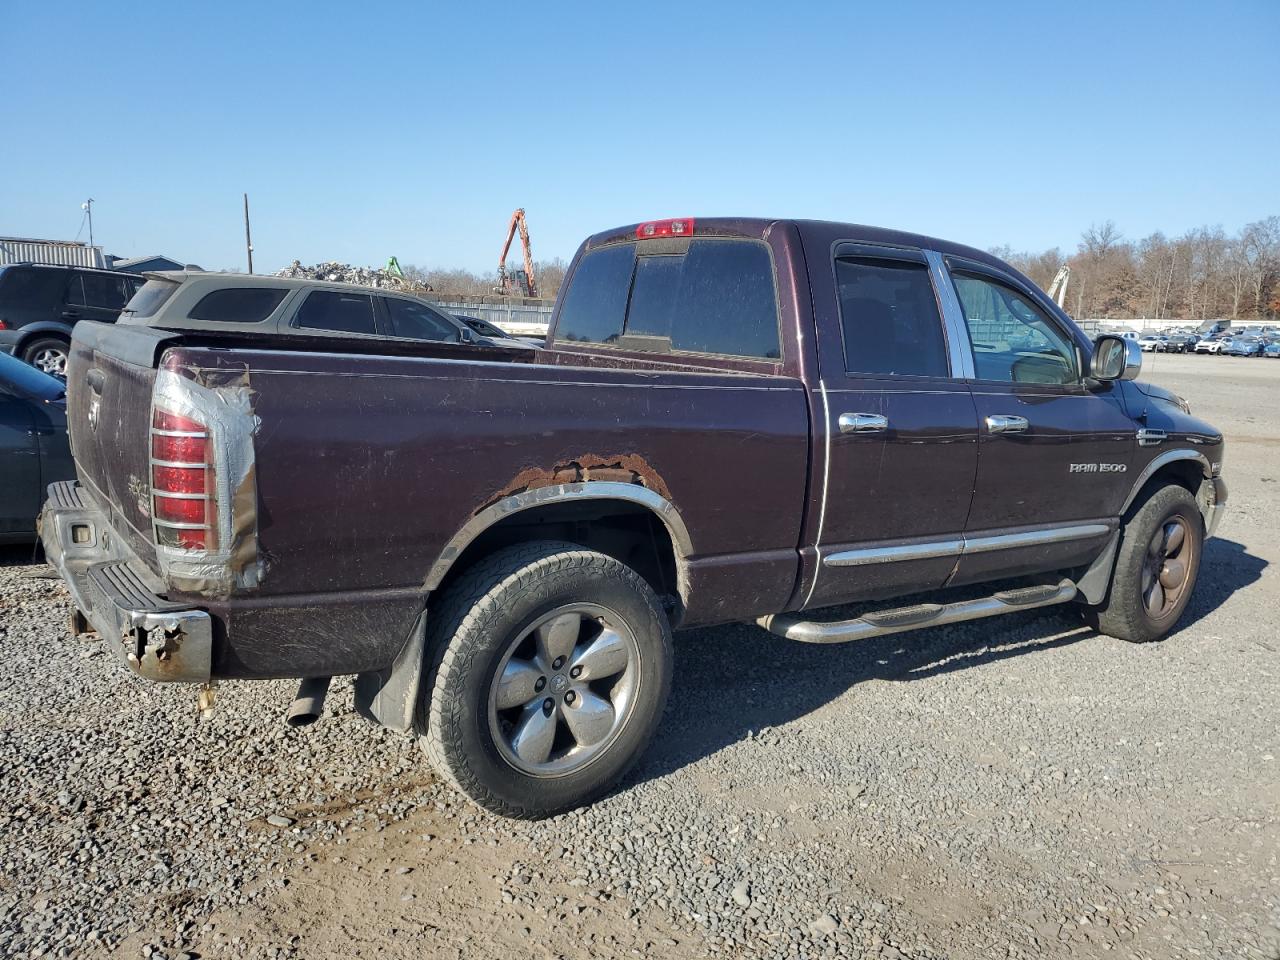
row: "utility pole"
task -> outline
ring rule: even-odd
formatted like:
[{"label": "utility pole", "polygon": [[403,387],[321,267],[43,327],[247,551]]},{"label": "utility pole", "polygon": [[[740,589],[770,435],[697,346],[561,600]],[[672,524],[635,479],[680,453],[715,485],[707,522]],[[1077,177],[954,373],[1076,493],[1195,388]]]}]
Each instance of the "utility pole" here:
[{"label": "utility pole", "polygon": [[246,192],[244,195],[244,218],[245,224],[246,246],[248,265],[248,274],[253,275],[253,248],[251,240],[249,212],[249,202]]},{"label": "utility pole", "polygon": [[94,198],[90,198],[82,205],[82,209],[86,211],[88,220],[89,238],[89,245],[91,248],[94,246],[93,235],[92,206],[94,202]]}]

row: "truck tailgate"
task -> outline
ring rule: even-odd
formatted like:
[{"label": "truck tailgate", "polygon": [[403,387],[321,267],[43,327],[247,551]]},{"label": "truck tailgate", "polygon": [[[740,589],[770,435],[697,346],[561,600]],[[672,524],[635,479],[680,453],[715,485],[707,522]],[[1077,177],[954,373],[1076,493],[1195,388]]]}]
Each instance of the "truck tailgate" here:
[{"label": "truck tailgate", "polygon": [[172,333],[142,327],[82,322],[75,327],[67,373],[67,405],[68,427],[79,478],[118,534],[126,537],[138,556],[155,570],[154,540],[151,522],[149,429],[156,360],[164,342],[175,337]]}]

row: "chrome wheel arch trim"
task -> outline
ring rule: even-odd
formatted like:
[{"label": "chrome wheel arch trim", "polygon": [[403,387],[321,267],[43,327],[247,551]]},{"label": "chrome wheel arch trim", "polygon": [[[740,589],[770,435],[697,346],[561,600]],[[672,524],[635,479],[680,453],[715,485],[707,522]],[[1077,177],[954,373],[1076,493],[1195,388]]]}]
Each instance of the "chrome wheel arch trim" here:
[{"label": "chrome wheel arch trim", "polygon": [[1161,454],[1152,460],[1138,476],[1120,510],[1121,515],[1132,506],[1143,486],[1161,469],[1169,464],[1181,461],[1197,461],[1201,466],[1205,478],[1212,478],[1212,468],[1207,456],[1197,451],[1186,449],[1173,449]]},{"label": "chrome wheel arch trim", "polygon": [[472,516],[450,540],[432,565],[424,581],[424,590],[435,590],[463,551],[482,533],[497,523],[515,514],[553,503],[605,500],[622,501],[642,506],[658,517],[672,538],[676,560],[677,588],[682,601],[688,601],[688,559],[693,553],[693,546],[686,526],[673,504],[651,489],[635,484],[611,481],[588,481],[549,486],[514,494],[490,505]]}]

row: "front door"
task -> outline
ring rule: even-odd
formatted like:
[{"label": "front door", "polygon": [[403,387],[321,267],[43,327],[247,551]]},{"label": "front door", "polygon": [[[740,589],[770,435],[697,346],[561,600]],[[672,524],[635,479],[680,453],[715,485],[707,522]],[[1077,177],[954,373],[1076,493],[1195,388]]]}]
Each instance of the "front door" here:
[{"label": "front door", "polygon": [[828,449],[818,544],[818,570],[803,605],[813,607],[939,588],[953,571],[959,555],[977,467],[977,415],[955,353],[944,329],[929,262],[922,251],[910,248],[847,243],[837,245],[823,265],[832,275],[813,276],[821,383],[812,404],[825,421],[822,441]]},{"label": "front door", "polygon": [[9,535],[34,532],[36,515],[43,499],[40,458],[33,421],[26,400],[4,392],[0,385],[0,492],[0,540]]},{"label": "front door", "polygon": [[977,263],[951,261],[951,275],[971,344],[974,373],[972,388],[980,434],[976,490],[967,525],[965,551],[953,584],[1065,568],[1091,561],[1116,527],[1115,513],[1128,485],[1127,473],[1135,442],[1135,428],[1114,385],[1087,380],[1082,374],[1084,348],[1016,279]]}]

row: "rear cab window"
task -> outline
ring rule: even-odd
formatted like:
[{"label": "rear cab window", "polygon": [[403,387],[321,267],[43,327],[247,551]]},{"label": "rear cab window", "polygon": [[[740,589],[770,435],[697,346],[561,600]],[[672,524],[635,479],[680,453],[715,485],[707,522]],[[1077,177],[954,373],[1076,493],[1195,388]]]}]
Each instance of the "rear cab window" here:
[{"label": "rear cab window", "polygon": [[611,244],[585,254],[573,273],[557,322],[556,339],[568,343],[587,343],[660,353],[709,355],[777,361],[781,357],[776,288],[771,252],[762,240],[696,237],[685,240]]}]

